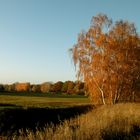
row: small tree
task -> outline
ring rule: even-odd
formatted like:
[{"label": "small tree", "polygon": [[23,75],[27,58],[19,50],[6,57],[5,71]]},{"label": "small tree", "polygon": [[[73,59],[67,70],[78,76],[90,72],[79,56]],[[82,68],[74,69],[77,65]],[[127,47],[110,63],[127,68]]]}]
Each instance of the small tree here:
[{"label": "small tree", "polygon": [[62,87],[61,92],[66,93],[67,93],[69,82],[72,82],[70,81],[65,81]]},{"label": "small tree", "polygon": [[57,93],[61,92],[63,86],[63,82],[61,81],[57,81],[59,82],[54,83],[51,87],[50,91],[53,92]]},{"label": "small tree", "polygon": [[84,95],[85,95],[85,91],[83,90],[85,90],[84,85],[84,83],[80,81],[76,81],[75,83],[74,92],[75,94]]},{"label": "small tree", "polygon": [[67,93],[70,94],[75,94],[74,91],[75,83],[73,81],[69,81],[68,86]]},{"label": "small tree", "polygon": [[0,92],[3,91],[4,91],[4,87],[1,83],[0,85]]},{"label": "small tree", "polygon": [[[46,84],[46,91],[44,91],[45,87],[45,84],[44,83],[40,85],[31,85],[30,87],[30,91],[33,92],[38,93],[36,92],[41,92],[41,88],[42,90],[42,92],[46,92],[47,91],[48,92],[49,85],[47,86]],[[42,85],[42,89],[41,87]]]},{"label": "small tree", "polygon": [[78,78],[82,79],[85,83],[87,91],[91,98],[94,103],[112,104],[117,102],[121,99],[126,100],[134,99],[136,92],[136,82],[140,80],[140,39],[136,31],[134,24],[127,21],[120,20],[114,23],[106,15],[100,14],[92,18],[91,25],[87,32],[82,32],[79,34],[77,44],[73,46],[71,50],[73,57],[74,64],[78,68],[77,73]]}]

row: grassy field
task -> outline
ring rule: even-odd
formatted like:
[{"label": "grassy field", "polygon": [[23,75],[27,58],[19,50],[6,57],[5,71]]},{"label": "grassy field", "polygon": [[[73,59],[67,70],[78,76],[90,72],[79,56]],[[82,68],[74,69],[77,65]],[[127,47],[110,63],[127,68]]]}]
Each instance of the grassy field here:
[{"label": "grassy field", "polygon": [[33,107],[37,108],[38,107],[43,108],[41,107],[56,108],[60,108],[76,106],[85,105],[89,105],[90,103],[89,99],[87,97],[78,95],[66,95],[58,94],[52,95],[54,94],[49,94],[31,93],[0,93],[0,108],[6,108],[6,106],[3,106],[3,104],[7,104],[7,106],[8,108],[8,106],[12,108],[13,107],[19,106],[24,107]]},{"label": "grassy field", "polygon": [[72,95],[54,94],[28,93],[0,93],[0,135],[6,135],[10,134],[17,133],[19,129],[25,129],[23,130],[29,129],[34,130],[38,128],[42,129],[45,125],[52,123],[56,125],[65,120],[65,119],[69,119],[88,111],[91,107],[91,103],[90,103],[88,98],[84,96]]},{"label": "grassy field", "polygon": [[[99,106],[89,111],[89,108],[86,107],[86,105],[91,105],[91,104],[88,98],[84,96],[55,94],[57,95],[47,94],[43,94],[35,93],[37,94],[19,93],[0,93],[0,140],[8,140],[6,139],[14,140],[47,140],[89,140],[140,140],[140,103],[122,103],[114,105],[107,105]],[[11,134],[8,136],[6,132],[7,130],[11,130]],[[15,136],[13,132],[16,132]]]},{"label": "grassy field", "polygon": [[45,127],[43,131],[38,130],[35,133],[29,130],[28,129],[26,134],[21,131],[19,136],[15,136],[11,137],[11,139],[18,140],[37,140],[35,139],[42,140],[140,140],[140,104],[128,103],[126,104],[119,104],[107,106],[103,106],[99,107],[88,113],[82,115],[73,119],[67,120],[61,124],[56,127],[55,125],[52,125],[48,127]]}]

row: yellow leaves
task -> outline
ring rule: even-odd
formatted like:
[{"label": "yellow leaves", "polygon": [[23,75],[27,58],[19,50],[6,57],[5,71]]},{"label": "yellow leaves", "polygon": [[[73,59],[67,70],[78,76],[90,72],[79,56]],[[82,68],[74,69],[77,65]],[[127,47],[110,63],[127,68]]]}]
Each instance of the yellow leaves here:
[{"label": "yellow leaves", "polygon": [[[120,96],[125,92],[131,93],[132,82],[135,81],[135,76],[140,78],[139,74],[140,66],[140,39],[137,34],[135,28],[134,24],[132,24],[126,21],[118,21],[113,25],[111,21],[106,15],[100,14],[95,17],[93,17],[91,25],[87,33],[83,33],[79,34],[79,38],[77,44],[72,48],[74,64],[78,64],[78,75],[82,77],[85,82],[87,86],[88,91],[91,97],[99,101],[105,101],[112,103],[119,99]],[[127,85],[129,80],[129,86]],[[123,91],[124,88],[127,91]],[[107,99],[102,99],[105,97]]]},{"label": "yellow leaves", "polygon": [[73,55],[73,59],[75,66],[77,64],[78,60],[78,49],[77,51],[78,47],[75,45],[71,50],[71,51]]}]

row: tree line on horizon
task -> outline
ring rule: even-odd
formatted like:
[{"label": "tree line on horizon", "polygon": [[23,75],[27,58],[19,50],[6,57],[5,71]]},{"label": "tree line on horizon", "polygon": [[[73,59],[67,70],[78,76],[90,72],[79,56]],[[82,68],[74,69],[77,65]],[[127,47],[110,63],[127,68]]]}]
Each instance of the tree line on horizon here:
[{"label": "tree line on horizon", "polygon": [[26,92],[43,93],[57,93],[72,94],[81,95],[85,95],[84,83],[80,81],[69,81],[61,82],[63,81],[59,81],[55,83],[50,82],[46,82],[41,84],[30,84],[29,82],[25,83],[20,83],[16,82],[18,83],[8,84],[0,84],[0,92]]},{"label": "tree line on horizon", "polygon": [[[54,94],[74,95],[81,95],[88,96],[90,97],[87,92],[87,88],[85,83],[80,81],[69,81],[61,82],[63,81],[59,81],[54,83],[50,82],[46,82],[39,84],[32,84],[28,82],[24,83],[17,82],[12,84],[0,84],[0,92],[3,93],[7,93],[7,92],[12,94],[13,93],[38,93],[45,94],[49,93]],[[140,95],[138,91],[136,95],[135,93],[135,98],[131,98],[131,97],[128,93],[128,96],[124,95],[122,95],[118,101],[119,102],[139,102],[140,100]],[[96,88],[95,91],[96,93]],[[139,86],[140,88],[140,85]]]}]

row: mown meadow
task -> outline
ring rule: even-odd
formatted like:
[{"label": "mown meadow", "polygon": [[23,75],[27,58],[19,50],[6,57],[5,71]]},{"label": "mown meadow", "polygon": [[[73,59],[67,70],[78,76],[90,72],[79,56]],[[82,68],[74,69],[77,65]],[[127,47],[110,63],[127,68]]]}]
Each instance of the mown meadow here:
[{"label": "mown meadow", "polygon": [[42,107],[53,108],[62,107],[62,108],[66,107],[70,107],[78,105],[85,105],[90,104],[90,99],[89,101],[88,97],[79,95],[68,95],[60,94],[42,93],[30,93],[26,92],[14,93],[7,93],[3,92],[5,93],[0,93],[0,103],[3,104],[13,104],[17,106],[21,106],[25,108],[26,107]]},{"label": "mown meadow", "polygon": [[24,132],[28,129],[34,131],[35,133],[36,129],[38,129],[42,130],[47,125],[53,124],[56,125],[60,124],[62,122],[67,119],[73,118],[88,111],[92,108],[91,104],[86,96],[76,95],[51,94],[49,93],[44,94],[38,93],[29,93],[25,92],[15,93],[2,92],[4,93],[0,93],[0,135],[3,136],[19,135],[19,130],[23,130]]}]

